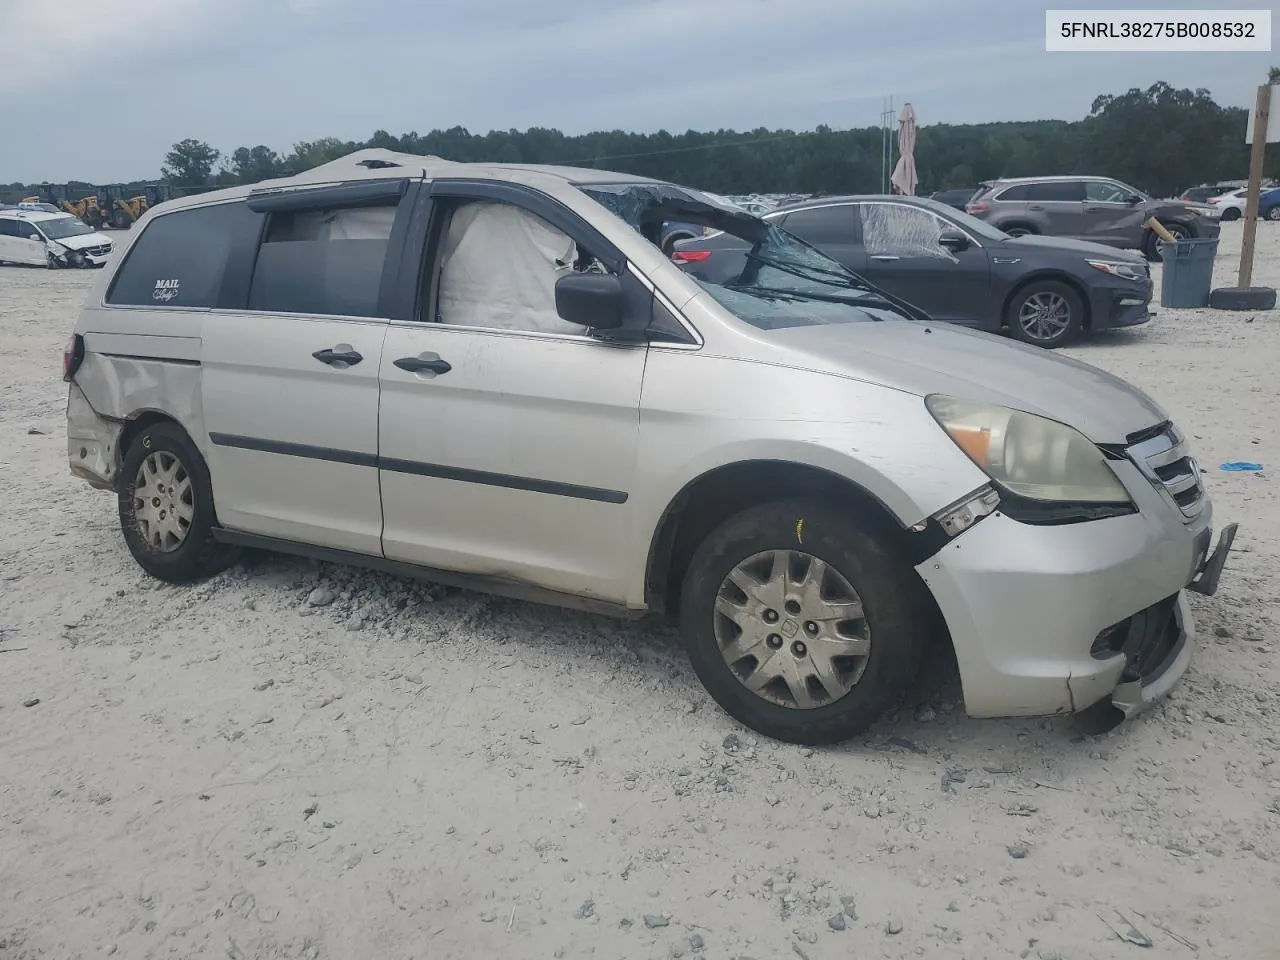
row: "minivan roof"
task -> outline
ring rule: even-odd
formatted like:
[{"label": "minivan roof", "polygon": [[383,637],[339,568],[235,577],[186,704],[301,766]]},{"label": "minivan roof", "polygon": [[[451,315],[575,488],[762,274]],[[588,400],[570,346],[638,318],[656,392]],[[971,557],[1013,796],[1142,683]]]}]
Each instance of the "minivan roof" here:
[{"label": "minivan roof", "polygon": [[11,217],[36,222],[43,222],[58,219],[77,219],[70,214],[17,208],[19,209],[0,209],[0,216]]},{"label": "minivan roof", "polygon": [[533,186],[554,186],[613,183],[662,183],[651,178],[584,167],[511,163],[469,163],[446,160],[437,156],[400,153],[380,148],[367,148],[292,176],[268,180],[250,185],[241,185],[171,200],[162,205],[165,210],[243,198],[255,193],[347,181],[422,177],[426,179],[455,178],[474,178],[518,182]]}]

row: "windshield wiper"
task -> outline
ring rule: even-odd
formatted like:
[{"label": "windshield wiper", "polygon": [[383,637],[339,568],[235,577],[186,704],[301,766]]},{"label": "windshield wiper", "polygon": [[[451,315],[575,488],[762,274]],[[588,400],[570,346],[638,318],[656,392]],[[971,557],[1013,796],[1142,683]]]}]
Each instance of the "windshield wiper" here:
[{"label": "windshield wiper", "polygon": [[[807,265],[800,267],[778,261],[750,250],[745,257],[794,276],[817,283],[826,283],[829,279],[839,281],[838,285],[847,289],[864,291],[865,296],[858,298],[858,302],[868,303],[879,302],[894,309],[908,318],[925,322],[932,322],[932,317],[913,305],[885,291],[856,274]],[[838,297],[831,302],[851,302],[850,298]],[[797,291],[803,296],[811,295],[806,291]],[[824,299],[815,293],[814,299]]]}]

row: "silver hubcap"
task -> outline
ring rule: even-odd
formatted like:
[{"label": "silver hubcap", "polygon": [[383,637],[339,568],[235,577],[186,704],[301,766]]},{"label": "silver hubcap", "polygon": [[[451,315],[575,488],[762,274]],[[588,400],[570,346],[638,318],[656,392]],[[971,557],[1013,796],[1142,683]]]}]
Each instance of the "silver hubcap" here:
[{"label": "silver hubcap", "polygon": [[1020,326],[1031,338],[1039,340],[1049,340],[1059,335],[1068,328],[1071,318],[1070,305],[1064,297],[1054,292],[1043,291],[1026,298],[1019,311],[1018,320]]},{"label": "silver hubcap", "polygon": [[140,466],[134,484],[134,515],[138,533],[151,548],[163,552],[170,552],[179,548],[185,540],[194,516],[194,497],[190,477],[179,459],[168,451],[149,454]]},{"label": "silver hubcap", "polygon": [[870,633],[860,597],[846,578],[819,558],[800,551],[777,550],[758,553],[736,566],[722,583],[716,598],[714,633],[725,662],[745,687],[771,703],[790,708],[809,709],[829,704],[846,695],[859,682],[865,670],[870,649]]}]

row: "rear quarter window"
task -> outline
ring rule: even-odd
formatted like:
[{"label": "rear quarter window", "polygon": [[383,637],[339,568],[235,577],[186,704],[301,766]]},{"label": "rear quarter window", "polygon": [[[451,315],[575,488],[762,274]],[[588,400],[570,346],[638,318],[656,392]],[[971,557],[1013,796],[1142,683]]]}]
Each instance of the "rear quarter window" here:
[{"label": "rear quarter window", "polygon": [[106,302],[115,305],[205,308],[215,306],[229,255],[236,237],[250,236],[263,215],[252,212],[240,200],[164,214],[153,219],[130,249],[107,293]]},{"label": "rear quarter window", "polygon": [[789,213],[781,222],[781,228],[815,246],[830,243],[850,243],[854,242],[855,211],[851,204],[802,209]]}]

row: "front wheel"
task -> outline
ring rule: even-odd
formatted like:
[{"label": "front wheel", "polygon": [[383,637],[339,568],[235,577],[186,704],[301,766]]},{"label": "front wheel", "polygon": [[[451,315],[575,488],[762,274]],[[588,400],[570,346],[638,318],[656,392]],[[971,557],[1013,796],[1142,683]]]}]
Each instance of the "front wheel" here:
[{"label": "front wheel", "polygon": [[1272,221],[1280,221],[1280,206],[1275,206],[1268,209],[1265,215],[1265,219]]},{"label": "front wheel", "polygon": [[235,562],[237,550],[216,541],[211,533],[216,521],[210,478],[204,459],[186,433],[173,422],[160,422],[138,432],[124,454],[119,481],[118,508],[121,529],[132,556],[151,575],[171,583],[185,583],[218,573]]},{"label": "front wheel", "polygon": [[1011,300],[1006,318],[1006,322],[1014,336],[1027,343],[1050,349],[1066,345],[1077,337],[1083,325],[1083,301],[1073,288],[1059,281],[1046,280],[1032,282],[1018,291]]},{"label": "front wheel", "polygon": [[712,697],[728,714],[759,733],[783,741],[812,745],[839,742],[861,733],[898,700],[914,679],[930,628],[926,589],[913,570],[889,546],[847,518],[844,512],[798,501],[780,501],[750,508],[722,523],[695,551],[684,581],[680,609],[681,629],[694,670]]}]

